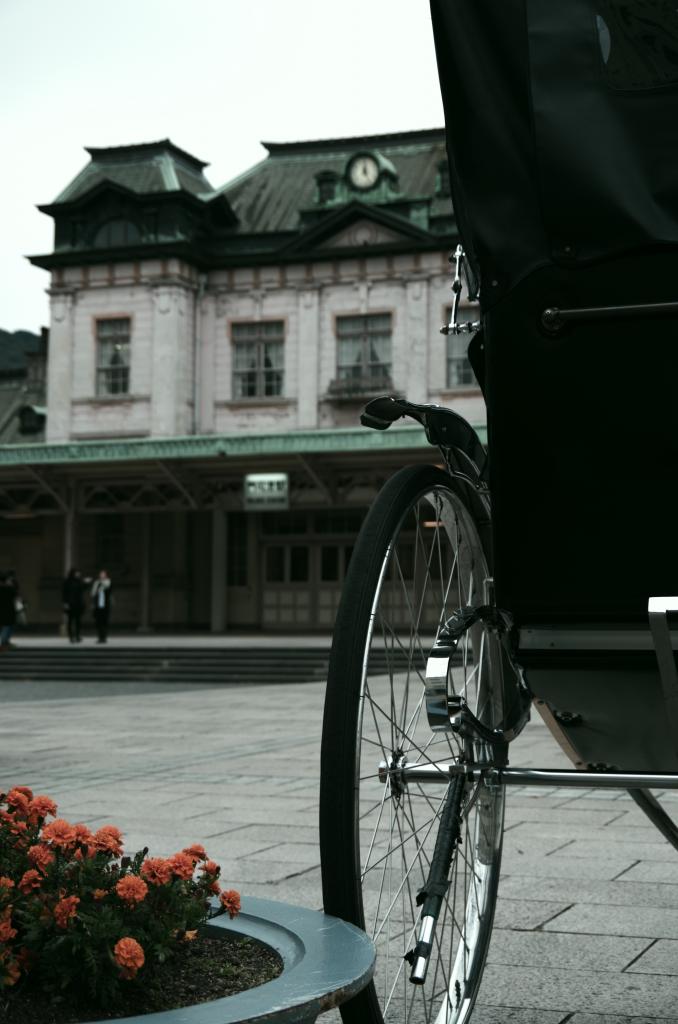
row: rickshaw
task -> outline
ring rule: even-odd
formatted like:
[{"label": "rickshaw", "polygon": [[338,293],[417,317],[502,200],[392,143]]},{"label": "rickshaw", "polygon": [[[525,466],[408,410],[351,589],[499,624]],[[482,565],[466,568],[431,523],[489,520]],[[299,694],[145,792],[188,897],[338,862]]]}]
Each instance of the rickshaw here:
[{"label": "rickshaw", "polygon": [[[678,788],[678,684],[672,627],[678,605],[678,400],[678,8],[667,0],[432,0],[432,19],[444,109],[453,204],[462,244],[454,255],[454,312],[446,331],[463,331],[455,316],[463,280],[481,308],[468,351],[487,404],[488,449],[455,411],[387,396],[369,402],[361,419],[368,428],[386,429],[403,417],[415,418],[439,453],[429,466],[405,466],[386,483],[365,519],[352,556],[334,631],[323,727],[320,820],[324,909],[365,928],[377,946],[377,970],[373,984],[341,1011],[346,1024],[464,1024],[471,1018],[490,940],[500,867],[505,791],[511,784],[624,788],[677,849],[678,829],[651,791]],[[571,770],[513,767],[509,746],[523,727],[535,707],[572,763]]]}]

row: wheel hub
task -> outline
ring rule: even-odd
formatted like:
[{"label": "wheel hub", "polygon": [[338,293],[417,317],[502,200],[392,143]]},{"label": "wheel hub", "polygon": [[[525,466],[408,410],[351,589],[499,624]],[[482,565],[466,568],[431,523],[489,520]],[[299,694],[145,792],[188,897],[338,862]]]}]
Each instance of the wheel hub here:
[{"label": "wheel hub", "polygon": [[392,754],[388,761],[380,761],[378,768],[378,777],[380,782],[388,783],[392,796],[399,797],[404,793],[406,786],[405,778],[403,773],[407,763],[407,758],[405,754],[401,749],[397,749]]}]

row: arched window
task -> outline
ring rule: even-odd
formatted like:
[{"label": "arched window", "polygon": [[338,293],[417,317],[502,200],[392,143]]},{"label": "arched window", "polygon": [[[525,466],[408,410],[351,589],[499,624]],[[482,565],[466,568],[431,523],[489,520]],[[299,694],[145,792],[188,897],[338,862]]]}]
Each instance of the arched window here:
[{"label": "arched window", "polygon": [[140,232],[133,222],[122,219],[113,219],[104,223],[98,230],[94,239],[94,246],[98,248],[113,248],[137,243],[141,241]]}]

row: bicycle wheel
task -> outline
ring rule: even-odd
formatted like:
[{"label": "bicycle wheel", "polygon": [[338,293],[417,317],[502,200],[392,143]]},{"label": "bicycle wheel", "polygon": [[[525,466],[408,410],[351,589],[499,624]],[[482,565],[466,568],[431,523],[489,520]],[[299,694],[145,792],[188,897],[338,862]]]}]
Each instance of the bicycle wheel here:
[{"label": "bicycle wheel", "polygon": [[[469,1019],[478,989],[490,938],[500,865],[504,801],[503,787],[480,783],[466,786],[461,807],[462,836],[454,854],[425,985],[412,985],[405,956],[416,944],[420,911],[415,899],[426,880],[448,784],[401,781],[397,766],[458,761],[463,754],[454,733],[430,730],[423,696],[426,661],[439,629],[457,608],[484,603],[484,583],[490,572],[479,530],[487,535],[489,518],[472,490],[435,467],[423,466],[402,469],[383,487],[367,516],[352,556],[337,617],[329,669],[321,757],[320,837],[325,911],[363,927],[378,947],[375,979],[363,993],[342,1008],[343,1021],[353,1024],[462,1024]],[[450,685],[465,696],[472,711],[489,727],[502,725],[502,694],[498,640],[479,623],[462,638]],[[380,782],[380,761],[393,770]]]}]

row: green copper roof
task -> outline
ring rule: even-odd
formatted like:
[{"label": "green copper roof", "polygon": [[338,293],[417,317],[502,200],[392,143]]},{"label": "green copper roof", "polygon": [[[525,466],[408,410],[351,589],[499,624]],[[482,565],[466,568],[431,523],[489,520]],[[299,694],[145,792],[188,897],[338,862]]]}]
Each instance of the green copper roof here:
[{"label": "green copper roof", "polygon": [[207,165],[174,145],[169,139],[157,142],[109,148],[87,149],[92,160],[58,196],[54,203],[70,202],[85,194],[104,181],[111,182],[138,194],[186,191],[194,195],[213,194],[213,188],[203,174],[203,169]]},{"label": "green copper roof", "polygon": [[[90,441],[42,444],[0,446],[0,468],[27,465],[60,465],[76,463],[115,462],[154,460],[194,460],[261,456],[346,453],[430,448],[420,426],[403,426],[381,432],[364,428],[328,430],[300,431],[271,435],[213,435],[150,439]],[[478,426],[477,431],[484,441],[485,429]]]},{"label": "green copper roof", "polygon": [[[397,192],[393,192],[392,198],[404,201],[434,197],[439,164],[446,159],[444,132],[441,128],[426,131],[291,143],[264,143],[268,157],[219,191],[227,197],[239,220],[239,231],[249,233],[260,233],[294,231],[299,229],[299,212],[316,206],[316,176],[322,172],[332,172],[342,178],[351,157],[357,153],[373,152],[381,167],[392,167],[397,175]],[[391,197],[377,189],[374,193],[357,191],[350,197],[365,202],[388,202]],[[451,201],[448,196],[444,201],[449,216],[452,212]]]}]

